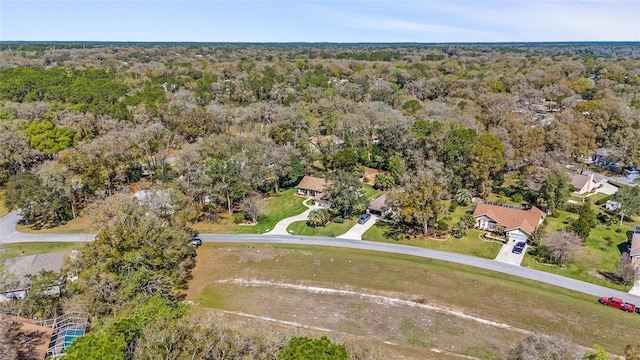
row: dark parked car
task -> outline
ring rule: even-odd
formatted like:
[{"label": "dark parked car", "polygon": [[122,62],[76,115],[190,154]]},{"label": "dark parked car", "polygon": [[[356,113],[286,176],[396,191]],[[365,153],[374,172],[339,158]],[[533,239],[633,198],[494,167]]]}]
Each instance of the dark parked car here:
[{"label": "dark parked car", "polygon": [[202,245],[202,241],[198,236],[198,234],[191,234],[190,244],[196,246],[194,247],[198,247]]},{"label": "dark parked car", "polygon": [[513,249],[512,252],[516,254],[521,254],[523,250],[526,245],[526,243],[522,241],[521,241],[517,243],[516,244]]},{"label": "dark parked car", "polygon": [[371,215],[367,213],[366,214],[362,214],[358,221],[359,224],[365,224],[371,217]]}]

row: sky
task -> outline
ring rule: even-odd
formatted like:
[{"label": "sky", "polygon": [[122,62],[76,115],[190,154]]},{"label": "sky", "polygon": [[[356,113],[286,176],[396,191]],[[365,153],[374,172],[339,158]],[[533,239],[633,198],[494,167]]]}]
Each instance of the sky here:
[{"label": "sky", "polygon": [[165,42],[406,42],[433,43],[480,42],[555,42],[578,41],[640,41],[640,0],[623,1],[605,0],[500,0],[496,1],[474,0],[349,1],[333,0],[318,1],[308,0],[272,1],[262,0],[188,0],[184,1],[120,0],[86,0],[82,1],[62,0],[0,0],[0,41],[132,41]]}]

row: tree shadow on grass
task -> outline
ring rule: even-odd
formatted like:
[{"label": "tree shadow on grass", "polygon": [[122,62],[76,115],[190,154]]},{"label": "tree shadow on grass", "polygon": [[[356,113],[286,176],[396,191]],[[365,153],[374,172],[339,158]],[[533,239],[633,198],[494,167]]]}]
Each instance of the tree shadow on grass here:
[{"label": "tree shadow on grass", "polygon": [[394,222],[384,221],[380,221],[375,224],[384,229],[383,235],[386,237],[396,241],[408,240],[416,236],[410,235],[410,229],[408,226],[400,224]]}]

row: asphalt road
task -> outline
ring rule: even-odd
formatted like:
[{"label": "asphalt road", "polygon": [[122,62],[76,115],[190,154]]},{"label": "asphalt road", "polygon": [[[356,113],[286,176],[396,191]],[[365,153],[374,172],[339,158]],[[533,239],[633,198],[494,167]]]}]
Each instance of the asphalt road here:
[{"label": "asphalt road", "polygon": [[0,244],[5,243],[37,242],[85,242],[92,241],[96,234],[35,234],[21,233],[16,231],[16,225],[21,217],[19,215],[15,210],[0,219]]},{"label": "asphalt road", "polygon": [[[640,305],[640,297],[601,286],[549,273],[491,260],[466,255],[421,248],[397,244],[335,238],[282,235],[242,235],[220,234],[199,234],[200,238],[205,242],[234,243],[258,243],[293,244],[340,247],[400,254],[451,262],[508,274],[519,277],[530,279],[599,297],[604,296],[614,296],[619,297],[628,302]],[[15,226],[20,217],[17,213],[13,212],[0,219],[0,243],[37,242],[80,242],[91,241],[95,236],[91,234],[28,234],[16,232]]]}]

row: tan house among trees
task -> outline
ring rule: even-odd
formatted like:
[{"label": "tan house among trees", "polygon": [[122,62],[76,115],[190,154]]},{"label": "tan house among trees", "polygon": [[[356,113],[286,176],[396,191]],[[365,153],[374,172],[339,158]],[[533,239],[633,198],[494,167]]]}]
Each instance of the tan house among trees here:
[{"label": "tan house among trees", "polygon": [[576,194],[580,195],[594,191],[601,186],[604,179],[603,177],[597,174],[592,173],[588,174],[578,174],[574,173],[569,175]]},{"label": "tan house among trees", "polygon": [[383,217],[387,215],[387,214],[391,212],[391,208],[386,204],[386,194],[383,194],[375,199],[371,202],[367,209],[368,213],[376,215]]},{"label": "tan house among trees", "polygon": [[527,241],[546,217],[546,213],[535,206],[527,210],[509,205],[500,204],[478,203],[473,215],[476,222],[476,227],[480,229],[498,233],[505,233],[507,239],[515,241]]},{"label": "tan house among trees", "polygon": [[317,200],[321,199],[322,194],[328,182],[324,179],[306,175],[302,179],[297,186],[297,194],[303,196],[311,197]]}]

